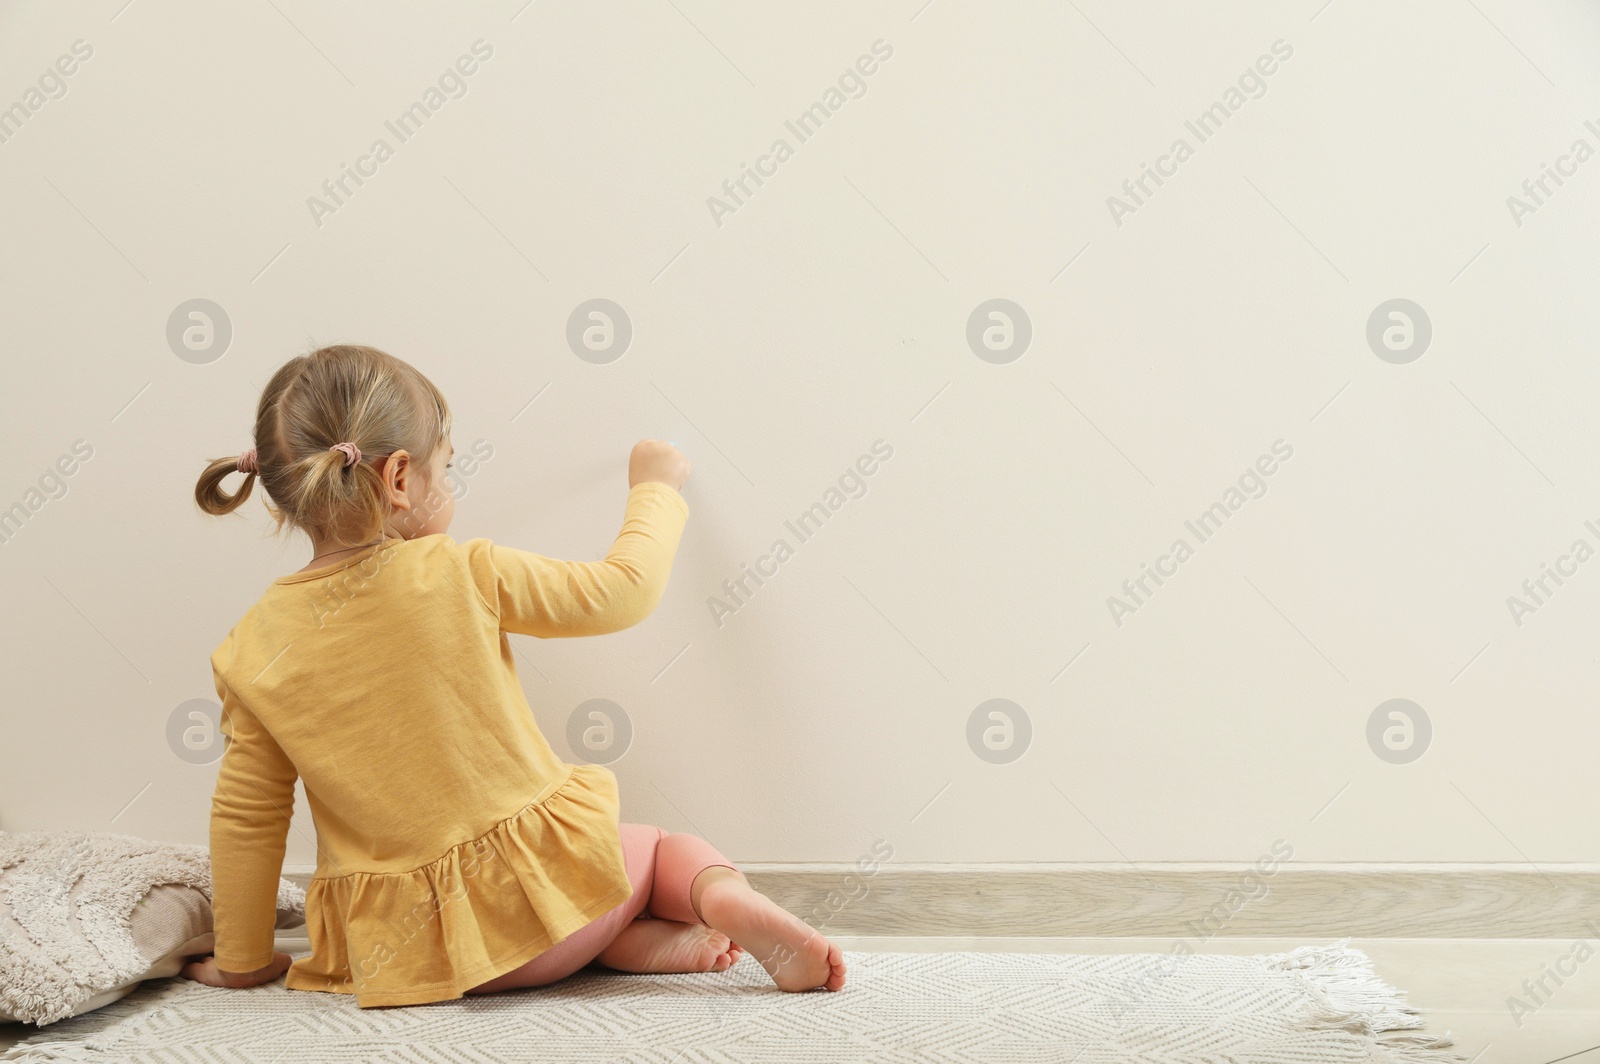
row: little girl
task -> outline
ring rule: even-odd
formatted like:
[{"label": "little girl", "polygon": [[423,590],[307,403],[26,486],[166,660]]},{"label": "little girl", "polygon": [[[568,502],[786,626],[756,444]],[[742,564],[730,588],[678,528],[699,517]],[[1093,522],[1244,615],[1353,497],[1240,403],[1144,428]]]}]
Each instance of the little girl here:
[{"label": "little girl", "polygon": [[[647,439],[632,450],[623,527],[602,562],[565,562],[475,538],[458,544],[446,534],[453,515],[449,408],[435,385],[409,364],[368,346],[333,346],[291,360],[275,373],[258,403],[252,451],[211,462],[198,481],[195,500],[207,514],[231,513],[261,480],[274,520],[307,533],[314,553],[305,568],[275,580],[211,656],[226,745],[210,812],[215,953],[187,964],[182,974],[213,986],[246,988],[285,976],[289,989],[353,994],[360,1007],[419,1004],[553,982],[593,962],[634,973],[723,972],[748,950],[783,990],[841,989],[846,973],[839,947],[756,891],[724,856],[698,837],[620,821],[616,778],[605,766],[560,761],[539,729],[520,686],[506,632],[551,637],[604,634],[630,627],[648,617],[663,593],[689,509],[679,492],[691,466],[671,444]],[[315,822],[318,858],[305,901],[311,955],[294,960],[274,949],[275,896],[299,777]],[[240,491],[228,496],[220,483],[236,469],[246,475]]]}]

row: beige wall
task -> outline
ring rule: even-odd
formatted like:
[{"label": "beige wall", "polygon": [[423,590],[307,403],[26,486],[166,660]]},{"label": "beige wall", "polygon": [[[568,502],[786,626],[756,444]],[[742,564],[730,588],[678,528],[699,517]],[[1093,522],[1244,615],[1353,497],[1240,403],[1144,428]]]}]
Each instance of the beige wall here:
[{"label": "beige wall", "polygon": [[[275,365],[315,343],[370,342],[418,364],[451,398],[460,450],[482,439],[494,455],[467,481],[453,531],[565,557],[599,557],[619,525],[628,446],[645,435],[675,439],[694,459],[690,523],[665,602],[641,627],[599,640],[516,643],[537,718],[565,757],[575,707],[601,697],[626,709],[635,738],[617,762],[626,818],[705,834],[739,861],[850,861],[887,839],[898,862],[1254,860],[1285,839],[1299,861],[1593,862],[1599,560],[1587,560],[1534,611],[1514,618],[1507,600],[1580,539],[1600,549],[1596,268],[1600,161],[1590,159],[1523,211],[1507,201],[1581,139],[1600,150],[1599,16],[1580,3],[1193,5],[983,4],[498,3],[471,6],[150,3],[0,6],[0,104],[23,103],[0,148],[1,505],[29,511],[0,549],[6,677],[0,828],[105,830],[201,843],[216,766],[179,758],[167,730],[183,702],[213,697],[207,655],[270,579],[306,562],[305,541],[272,542],[258,501],[240,519],[204,519],[189,498],[203,460],[247,447],[254,399]],[[597,296],[623,306],[634,334],[621,358],[596,365],[567,347],[568,316]],[[1423,757],[1393,765],[1368,746],[1368,717],[1395,697],[1421,705],[1433,729]],[[1033,339],[1013,362],[981,359],[966,339],[973,309],[998,297],[1024,308]],[[1367,342],[1368,316],[1396,297],[1421,306],[1433,333],[1420,359],[1388,362]],[[1022,706],[1033,733],[1021,758],[991,764],[967,740],[972,713],[991,698]],[[218,304],[232,326],[229,347],[180,358],[167,340],[168,317],[196,297]],[[785,528],[881,439],[893,453],[806,543]],[[1279,442],[1291,453],[1206,543],[1186,527]],[[480,40],[491,51],[404,143],[387,127]],[[879,41],[882,59],[805,143],[787,127]],[[784,537],[794,554],[733,614],[715,619],[708,601]],[[1281,41],[1270,73],[1204,143],[1187,127]],[[391,150],[333,211],[306,203],[382,137]],[[781,139],[792,149],[739,204],[706,202]],[[1107,601],[1182,538],[1194,554],[1115,612]],[[310,862],[312,826],[302,800],[288,859]],[[1170,173],[1136,202],[1121,189],[1146,163]],[[93,52],[58,83],[44,74],[80,40]],[[29,494],[62,455],[69,476]],[[1161,163],[1179,137],[1193,155]]]}]

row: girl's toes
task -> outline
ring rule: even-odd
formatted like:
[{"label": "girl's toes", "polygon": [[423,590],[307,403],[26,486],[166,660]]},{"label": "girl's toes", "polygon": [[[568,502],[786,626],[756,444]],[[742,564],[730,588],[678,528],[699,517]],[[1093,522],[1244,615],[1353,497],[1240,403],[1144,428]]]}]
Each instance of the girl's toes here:
[{"label": "girl's toes", "polygon": [[717,950],[715,958],[709,970],[716,972],[726,971],[734,965],[742,954],[742,948],[730,940],[724,933],[713,933],[708,940],[708,948]]},{"label": "girl's toes", "polygon": [[823,985],[829,991],[838,991],[845,985],[846,967],[843,960],[842,952],[837,945],[830,943],[830,948],[828,952],[828,959],[830,967],[830,975]]}]

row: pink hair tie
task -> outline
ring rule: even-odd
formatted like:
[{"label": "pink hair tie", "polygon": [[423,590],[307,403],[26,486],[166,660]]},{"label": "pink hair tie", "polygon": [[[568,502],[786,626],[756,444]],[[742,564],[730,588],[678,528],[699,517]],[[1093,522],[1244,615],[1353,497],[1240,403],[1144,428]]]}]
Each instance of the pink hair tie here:
[{"label": "pink hair tie", "polygon": [[248,473],[259,473],[259,469],[256,449],[250,448],[240,454],[235,465],[238,471]]},{"label": "pink hair tie", "polygon": [[340,451],[346,456],[345,467],[348,467],[360,461],[362,456],[360,450],[353,442],[341,442],[330,447],[329,451]]}]

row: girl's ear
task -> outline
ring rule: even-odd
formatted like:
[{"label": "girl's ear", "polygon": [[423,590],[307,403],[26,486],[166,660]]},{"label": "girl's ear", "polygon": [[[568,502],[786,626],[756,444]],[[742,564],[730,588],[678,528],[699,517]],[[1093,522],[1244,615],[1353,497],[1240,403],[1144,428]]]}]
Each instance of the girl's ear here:
[{"label": "girl's ear", "polygon": [[414,470],[408,452],[402,449],[394,452],[387,456],[379,470],[390,506],[398,510],[409,510],[413,507],[408,494],[409,489],[414,486]]}]

